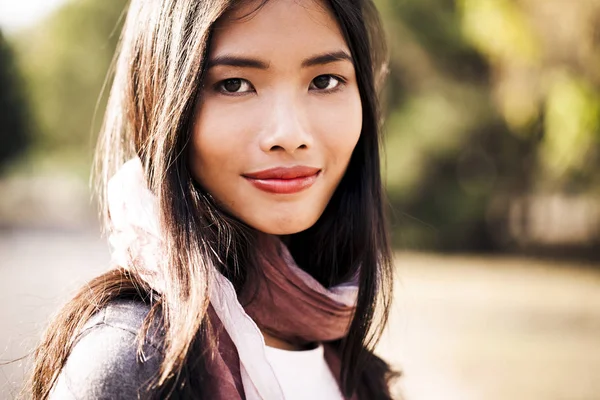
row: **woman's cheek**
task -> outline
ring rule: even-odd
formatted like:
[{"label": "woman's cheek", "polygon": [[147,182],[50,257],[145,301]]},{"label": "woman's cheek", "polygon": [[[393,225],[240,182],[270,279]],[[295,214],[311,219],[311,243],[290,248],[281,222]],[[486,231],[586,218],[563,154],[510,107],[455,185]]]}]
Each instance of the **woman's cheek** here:
[{"label": "woman's cheek", "polygon": [[248,151],[248,147],[253,141],[252,132],[256,131],[256,124],[259,117],[256,105],[240,101],[234,102],[208,98],[202,106],[196,118],[197,122],[194,131],[194,144],[198,154],[207,160],[211,160],[213,165],[216,160],[220,164],[225,164],[231,167],[236,165],[235,160],[240,160]]},{"label": "woman's cheek", "polygon": [[362,128],[362,106],[357,92],[356,95],[343,97],[336,99],[332,99],[326,104],[316,104],[314,114],[314,125],[318,130],[321,141],[328,152],[337,161],[347,163],[354,148],[359,138]]}]

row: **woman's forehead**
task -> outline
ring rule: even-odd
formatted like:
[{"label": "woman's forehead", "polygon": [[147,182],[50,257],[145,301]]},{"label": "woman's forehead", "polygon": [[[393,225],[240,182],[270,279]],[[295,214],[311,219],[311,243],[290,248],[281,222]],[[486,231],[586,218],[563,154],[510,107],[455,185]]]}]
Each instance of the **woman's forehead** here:
[{"label": "woman's forehead", "polygon": [[284,7],[286,7],[290,10],[293,10],[293,6],[299,6],[308,9],[319,8],[325,11],[329,11],[330,8],[328,0],[239,0],[234,2],[220,19],[223,20],[247,20],[252,18],[253,16],[270,3],[278,3]]},{"label": "woman's forehead", "polygon": [[341,51],[348,49],[338,23],[324,1],[311,0],[253,0],[242,3],[221,18],[214,27],[211,46],[211,57],[219,57],[230,53],[248,55],[261,53],[265,58],[270,55],[284,57],[288,55],[292,58],[306,57],[316,53]]}]

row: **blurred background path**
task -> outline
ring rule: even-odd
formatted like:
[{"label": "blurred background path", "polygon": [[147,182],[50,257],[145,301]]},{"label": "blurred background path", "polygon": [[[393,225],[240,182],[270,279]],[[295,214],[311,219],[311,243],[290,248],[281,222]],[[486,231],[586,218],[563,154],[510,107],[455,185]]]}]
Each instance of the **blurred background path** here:
[{"label": "blurred background path", "polygon": [[380,354],[406,371],[402,385],[407,400],[600,400],[600,271],[574,264],[549,262],[523,258],[432,255],[397,253],[398,281],[393,314],[389,329],[379,346]]},{"label": "blurred background path", "polygon": [[[583,265],[547,262],[523,258],[455,256],[409,253],[397,253],[397,277],[396,294],[390,325],[378,348],[379,354],[405,372],[395,392],[403,391],[406,400],[600,400],[600,271]],[[19,230],[0,232],[0,322],[0,359],[4,361],[25,355],[36,341],[49,316],[87,279],[103,271],[108,264],[107,247],[95,231]],[[22,383],[22,377],[29,364],[21,362],[0,367],[0,399],[13,399]]]}]

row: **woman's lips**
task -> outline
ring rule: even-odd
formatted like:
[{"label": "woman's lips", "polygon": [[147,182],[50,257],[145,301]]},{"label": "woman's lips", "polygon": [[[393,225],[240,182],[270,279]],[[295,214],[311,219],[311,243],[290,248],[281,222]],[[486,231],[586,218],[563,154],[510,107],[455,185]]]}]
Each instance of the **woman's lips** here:
[{"label": "woman's lips", "polygon": [[305,166],[297,166],[293,167],[279,167],[241,175],[259,189],[270,193],[281,194],[290,194],[298,192],[308,188],[315,182],[320,173],[321,169]]}]

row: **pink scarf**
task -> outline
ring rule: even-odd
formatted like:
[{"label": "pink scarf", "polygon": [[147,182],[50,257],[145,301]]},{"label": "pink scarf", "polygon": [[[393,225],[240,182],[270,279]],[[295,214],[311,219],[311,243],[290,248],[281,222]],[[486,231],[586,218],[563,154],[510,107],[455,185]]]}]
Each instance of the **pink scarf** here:
[{"label": "pink scarf", "polygon": [[[211,394],[214,399],[283,400],[284,396],[276,377],[266,357],[264,337],[258,327],[281,339],[295,343],[325,342],[342,338],[346,335],[355,307],[358,289],[355,283],[342,285],[327,289],[296,265],[285,245],[276,237],[263,235],[259,241],[261,252],[261,268],[266,279],[258,283],[258,289],[245,308],[241,305],[231,282],[217,271],[213,271],[213,282],[211,286],[209,316],[219,336],[219,351],[216,358],[209,360],[208,369],[215,379]],[[112,226],[109,239],[112,249],[113,260],[120,268],[133,269],[156,291],[161,292],[164,288],[161,269],[166,267],[161,261],[163,257],[160,226],[156,198],[148,188],[140,158],[134,158],[123,165],[110,181],[108,187],[108,203]],[[340,361],[333,349],[325,344],[325,357],[334,375],[339,379]]]}]

